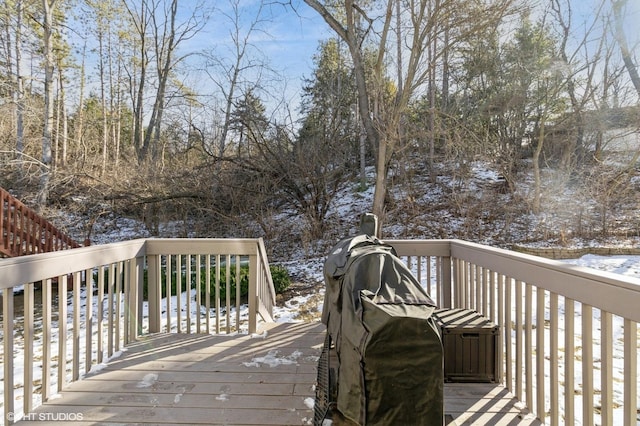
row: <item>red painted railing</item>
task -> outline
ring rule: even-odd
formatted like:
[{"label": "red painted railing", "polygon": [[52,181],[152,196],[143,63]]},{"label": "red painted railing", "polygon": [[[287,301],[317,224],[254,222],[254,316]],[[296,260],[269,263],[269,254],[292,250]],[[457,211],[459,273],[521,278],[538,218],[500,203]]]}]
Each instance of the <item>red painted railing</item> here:
[{"label": "red painted railing", "polygon": [[32,254],[48,252],[80,247],[78,243],[62,232],[45,219],[11,195],[4,189],[0,187],[0,220],[2,228],[0,236],[0,257],[13,257]]}]

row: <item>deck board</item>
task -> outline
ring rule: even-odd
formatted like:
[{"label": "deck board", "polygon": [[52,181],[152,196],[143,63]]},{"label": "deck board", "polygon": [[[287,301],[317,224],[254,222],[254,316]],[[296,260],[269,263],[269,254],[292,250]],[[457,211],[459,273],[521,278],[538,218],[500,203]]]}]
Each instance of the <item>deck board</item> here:
[{"label": "deck board", "polygon": [[[42,405],[19,424],[61,424],[61,420],[74,420],[73,425],[163,424],[286,425],[313,424],[313,403],[317,364],[324,338],[325,327],[317,323],[279,324],[263,325],[263,334],[250,336],[221,336],[174,334],[160,334],[145,337],[128,347],[122,356],[109,362],[107,366],[77,382],[69,384],[61,394]],[[487,424],[540,424],[534,419],[528,418],[517,408],[516,401],[503,387],[490,384],[446,384],[445,389],[445,411],[454,417],[456,425]]]}]

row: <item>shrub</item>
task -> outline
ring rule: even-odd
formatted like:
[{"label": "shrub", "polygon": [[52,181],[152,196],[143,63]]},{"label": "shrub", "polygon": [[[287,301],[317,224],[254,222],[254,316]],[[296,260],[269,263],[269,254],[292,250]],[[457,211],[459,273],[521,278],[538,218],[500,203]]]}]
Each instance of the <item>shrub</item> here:
[{"label": "shrub", "polygon": [[[276,294],[280,294],[289,287],[291,281],[287,269],[281,266],[271,265],[270,269]],[[249,269],[247,265],[243,265],[240,269],[240,297],[243,302],[247,302],[249,279]],[[230,299],[233,303],[236,299],[236,291],[237,291],[235,266],[232,266],[230,273],[229,287],[230,293]],[[226,293],[227,289],[226,282],[226,267],[222,267],[220,271],[220,299],[223,304],[226,299]],[[211,281],[210,285],[211,303],[215,303],[215,268],[211,269]],[[201,300],[205,300],[205,291],[206,283],[204,275],[201,279]]]},{"label": "shrub", "polygon": [[[291,281],[288,272],[284,267],[276,265],[271,265],[270,268],[276,294],[280,294],[290,286]],[[246,302],[248,294],[249,272],[249,268],[247,264],[240,267],[240,296],[242,301]],[[233,303],[236,298],[236,270],[235,265],[231,265],[229,289],[230,291],[230,299]],[[226,266],[220,267],[220,299],[224,304],[227,289],[226,282]],[[211,303],[215,304],[215,296],[216,268],[211,266],[210,287]],[[206,291],[206,270],[203,268],[200,275],[200,293],[202,302],[205,303]],[[148,300],[148,271],[145,267],[143,281],[143,296],[144,300]],[[173,268],[171,280],[171,294],[175,296],[177,285],[178,275],[177,271]],[[166,270],[162,268],[161,283],[161,297],[166,298]],[[181,291],[185,291],[187,287],[186,270],[184,267],[180,275],[181,279]],[[192,276],[189,281],[191,290],[196,288],[196,269],[192,268]],[[108,291],[109,269],[104,270],[105,293]],[[98,272],[94,269],[93,274],[94,283],[98,281]]]}]

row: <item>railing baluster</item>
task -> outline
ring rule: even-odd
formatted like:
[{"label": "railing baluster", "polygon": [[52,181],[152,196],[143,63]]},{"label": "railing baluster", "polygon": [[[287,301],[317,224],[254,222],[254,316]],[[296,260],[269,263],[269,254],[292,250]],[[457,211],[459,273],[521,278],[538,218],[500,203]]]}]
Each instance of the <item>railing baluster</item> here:
[{"label": "railing baluster", "polygon": [[236,298],[236,332],[240,332],[240,314],[241,296],[241,292],[239,291],[240,287],[241,265],[241,256],[237,255],[235,257],[236,263],[235,268]]},{"label": "railing baluster", "polygon": [[601,311],[600,322],[600,326],[601,332],[600,336],[601,352],[601,391],[600,396],[601,400],[600,404],[601,410],[601,425],[613,425],[613,333],[612,313]]},{"label": "railing baluster", "polygon": [[176,320],[177,330],[178,333],[182,333],[182,313],[181,315],[182,307],[182,263],[181,265],[182,256],[180,254],[176,256],[176,272],[177,276],[176,283],[176,306],[177,316]]},{"label": "railing baluster", "polygon": [[506,387],[510,392],[514,392],[513,381],[513,346],[512,331],[513,327],[512,316],[512,279],[509,277],[505,277],[505,306],[504,310],[505,314],[505,326],[504,330],[505,338],[505,357],[506,361],[505,365],[506,373]]},{"label": "railing baluster", "polygon": [[221,271],[221,256],[217,253],[215,263],[215,293],[214,305],[215,313],[215,333],[220,335],[220,293]]},{"label": "railing baluster", "polygon": [[463,272],[464,262],[460,259],[453,259],[454,267],[454,275],[452,281],[452,287],[454,290],[454,298],[452,307],[464,307],[463,292],[463,287],[464,283],[463,276]]},{"label": "railing baluster", "polygon": [[[226,296],[225,300],[226,306],[226,333],[230,335],[231,329],[230,318],[231,302],[231,257],[228,253],[226,256],[225,278],[226,280]],[[240,292],[240,286],[236,285],[236,292]]]},{"label": "railing baluster", "polygon": [[13,418],[9,418],[8,413],[15,413],[15,399],[14,394],[15,390],[14,383],[14,358],[12,355],[14,352],[14,301],[13,288],[9,287],[2,290],[3,322],[3,333],[4,373],[3,377],[4,383],[4,387],[3,391],[4,397],[4,411],[5,419],[8,423],[13,424]]},{"label": "railing baluster", "polygon": [[93,361],[93,319],[94,321],[93,312],[93,283],[91,275],[93,270],[87,268],[84,272],[85,280],[85,291],[86,297],[85,304],[85,338],[86,342],[85,349],[85,374],[91,370]]},{"label": "railing baluster", "polygon": [[166,263],[166,275],[165,284],[166,292],[165,290],[166,298],[166,332],[169,333],[172,331],[172,286],[173,281],[172,262],[173,255],[166,255],[165,261]]},{"label": "railing baluster", "polygon": [[504,275],[496,273],[497,281],[496,283],[497,287],[497,309],[497,324],[502,332],[498,333],[498,360],[499,358],[497,377],[499,378],[498,382],[504,384],[506,380],[504,376],[505,354],[505,335],[507,329],[505,325],[505,288],[504,283],[505,279]]},{"label": "railing baluster", "polygon": [[97,270],[98,272],[98,289],[97,312],[97,361],[99,364],[103,362],[104,350],[104,298],[105,270],[104,265],[100,265]]},{"label": "railing baluster", "polygon": [[72,380],[77,381],[80,376],[80,366],[79,362],[80,358],[80,323],[81,309],[80,302],[81,304],[80,291],[80,273],[76,272],[71,276],[73,280],[73,312],[72,355]]},{"label": "railing baluster", "polygon": [[191,311],[192,305],[191,301],[192,283],[192,278],[191,255],[185,255],[186,269],[186,274],[185,272],[186,280],[185,288],[186,294],[185,306],[186,308],[186,322],[187,334],[191,334]]},{"label": "railing baluster", "polygon": [[474,288],[472,283],[474,278],[474,271],[475,265],[470,262],[465,262],[466,266],[465,270],[465,274],[466,286],[465,284],[466,302],[465,307],[469,309],[475,309]]},{"label": "railing baluster", "polygon": [[195,286],[196,308],[196,333],[202,333],[201,326],[201,308],[202,304],[201,297],[201,255],[197,254],[196,257],[196,271]]},{"label": "railing baluster", "polygon": [[42,328],[43,332],[42,343],[43,341],[42,356],[42,397],[43,401],[48,401],[51,395],[51,360],[52,356],[51,349],[52,334],[51,330],[52,314],[52,282],[51,278],[48,278],[43,281],[42,296],[42,320],[43,324]]},{"label": "railing baluster", "polygon": [[139,319],[141,299],[141,294],[139,288],[139,267],[141,263],[139,259],[130,259],[128,265],[128,296],[125,302],[125,310],[129,319],[129,326],[128,331],[129,341],[135,341],[141,332],[141,322]]},{"label": "railing baluster", "polygon": [[121,338],[122,308],[122,289],[123,271],[123,267],[122,262],[118,262],[114,265],[116,269],[115,280],[115,343],[114,348],[117,353],[121,350]]},{"label": "railing baluster", "polygon": [[582,388],[583,416],[582,420],[583,424],[590,425],[594,424],[593,381],[593,310],[590,305],[582,304]]},{"label": "railing baluster", "polygon": [[59,307],[58,324],[58,376],[57,391],[61,392],[66,381],[66,366],[67,360],[66,356],[67,340],[67,275],[63,275],[58,278],[58,303]]},{"label": "railing baluster", "polygon": [[489,310],[489,305],[490,307],[489,300],[489,270],[483,267],[482,270],[482,314],[486,317],[491,317]]},{"label": "railing baluster", "polygon": [[126,259],[123,263],[123,290],[123,319],[123,343],[125,347],[131,342],[130,327],[130,320],[129,299],[131,295],[130,290],[130,282],[131,284],[130,275],[130,265],[131,261]]},{"label": "railing baluster", "polygon": [[624,425],[631,425],[637,423],[638,409],[637,399],[638,393],[638,364],[637,360],[638,352],[638,332],[637,323],[625,318],[624,325],[624,369],[625,373],[624,384]]},{"label": "railing baluster", "polygon": [[206,256],[205,265],[206,269],[205,274],[206,278],[205,279],[206,286],[205,290],[205,294],[206,320],[206,332],[207,334],[211,332],[211,279],[211,255],[207,254]]},{"label": "railing baluster", "polygon": [[24,404],[24,412],[27,413],[33,411],[33,392],[34,344],[34,296],[34,283],[29,283],[24,285],[23,301],[24,321],[23,339],[24,345],[24,392],[23,396]]},{"label": "railing baluster", "polygon": [[516,312],[515,323],[515,354],[516,358],[515,377],[516,382],[515,387],[515,394],[519,401],[523,401],[523,341],[522,337],[523,333],[522,321],[523,313],[523,296],[522,281],[516,279],[515,284],[515,308]]},{"label": "railing baluster", "polygon": [[575,394],[574,396],[575,388],[575,304],[574,300],[565,297],[565,322],[564,326],[565,332],[565,351],[564,349],[565,359],[564,368],[565,372],[564,376],[565,414],[564,420],[566,425],[570,425],[575,423]]},{"label": "railing baluster", "polygon": [[[114,289],[115,269],[113,263],[109,265],[107,283],[108,281],[107,294],[107,338],[108,336],[107,345],[107,353],[108,359],[112,357],[114,352],[113,347],[114,349],[113,335],[114,337]],[[149,305],[151,306],[151,302]]]},{"label": "railing baluster", "polygon": [[[534,407],[533,390],[533,317],[533,292],[532,285],[526,282],[525,287],[524,311],[525,309],[524,336],[524,347],[525,367],[526,403],[527,407]],[[542,327],[544,330],[544,311],[542,311]]]},{"label": "railing baluster", "polygon": [[488,307],[490,316],[489,315],[490,322],[496,323],[496,274],[494,271],[488,270],[489,299]]},{"label": "railing baluster", "polygon": [[[536,412],[543,422],[544,419],[545,407],[545,347],[545,313],[546,309],[545,290],[539,287],[536,287],[536,368]],[[535,407],[532,403],[529,407]],[[555,356],[552,352],[551,357]]]},{"label": "railing baluster", "polygon": [[[558,293],[550,293],[550,362],[549,360],[550,367],[550,411],[551,425],[555,426],[559,424],[559,411],[558,402],[560,401],[559,392],[559,384],[560,380],[559,373],[559,363],[557,354],[559,354],[559,328]],[[544,420],[543,416],[540,420]],[[544,412],[544,410],[538,412]]]}]

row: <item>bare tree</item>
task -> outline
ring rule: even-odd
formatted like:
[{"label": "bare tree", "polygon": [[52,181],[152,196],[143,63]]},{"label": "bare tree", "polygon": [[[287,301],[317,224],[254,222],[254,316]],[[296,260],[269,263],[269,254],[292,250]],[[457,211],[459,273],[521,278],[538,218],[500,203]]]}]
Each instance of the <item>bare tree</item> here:
[{"label": "bare tree", "polygon": [[[232,114],[243,98],[249,94],[258,92],[262,87],[264,74],[271,71],[268,66],[267,61],[253,43],[257,37],[264,36],[271,21],[265,10],[263,0],[249,8],[243,8],[241,0],[228,0],[228,7],[219,6],[219,16],[225,17],[225,21],[221,25],[229,25],[228,32],[230,43],[212,48],[207,54],[205,72],[222,95],[221,105],[217,113],[221,114],[220,123],[220,128],[215,137],[217,144],[214,150],[208,150],[212,155],[223,157],[225,153],[233,126],[233,119]],[[220,50],[226,48],[226,52]]]},{"label": "bare tree", "polygon": [[[512,0],[501,0],[482,5],[482,9],[476,9],[471,6],[464,7],[460,2],[452,0],[442,0],[435,3],[430,0],[421,0],[402,4],[400,13],[405,30],[402,42],[407,56],[403,64],[401,83],[394,89],[398,91],[394,102],[385,103],[386,91],[389,81],[386,68],[393,51],[389,38],[393,14],[399,3],[389,0],[382,4],[374,2],[369,9],[352,0],[334,2],[315,0],[305,0],[325,21],[334,32],[347,44],[353,63],[358,94],[358,106],[365,133],[376,154],[376,178],[373,205],[373,211],[383,222],[387,192],[387,175],[389,163],[399,146],[400,138],[399,126],[411,100],[417,95],[424,92],[432,72],[432,66],[447,50],[444,45],[428,56],[428,47],[433,45],[434,37],[447,29],[455,29],[455,34],[449,31],[447,40],[451,45],[462,41],[481,28],[499,24],[504,16],[511,12]],[[375,58],[371,77],[366,76],[363,49],[373,49]],[[439,21],[447,24],[435,26]]]},{"label": "bare tree", "polygon": [[628,0],[611,0],[613,9],[615,30],[614,33],[620,48],[623,60],[628,72],[633,85],[635,88],[639,97],[640,95],[640,76],[637,67],[634,63],[631,50],[628,45],[623,23],[623,10]]},{"label": "bare tree", "polygon": [[158,82],[147,131],[144,138],[142,149],[144,159],[148,149],[152,146],[152,155],[156,160],[160,143],[161,126],[165,107],[167,87],[171,74],[177,66],[188,55],[178,56],[177,52],[180,44],[190,39],[202,29],[207,19],[206,6],[202,3],[193,6],[193,14],[184,22],[177,22],[178,8],[178,0],[171,0],[169,6],[160,13],[158,5],[156,4],[150,17],[153,24],[151,26]]}]

